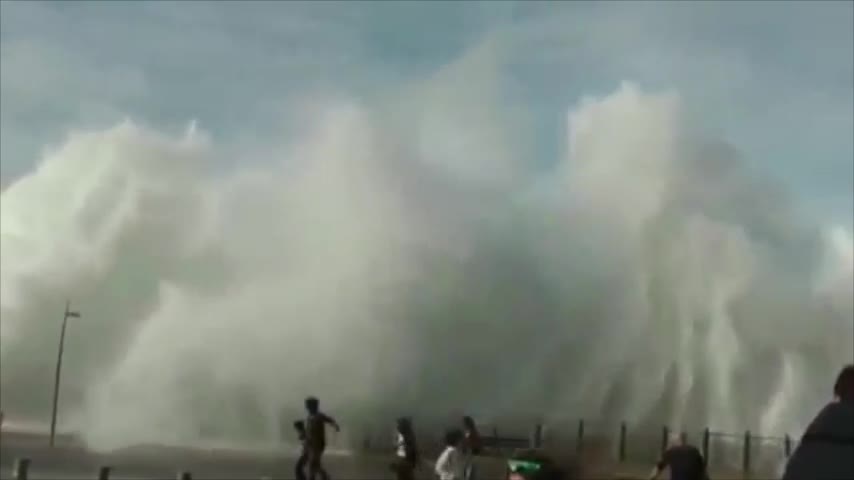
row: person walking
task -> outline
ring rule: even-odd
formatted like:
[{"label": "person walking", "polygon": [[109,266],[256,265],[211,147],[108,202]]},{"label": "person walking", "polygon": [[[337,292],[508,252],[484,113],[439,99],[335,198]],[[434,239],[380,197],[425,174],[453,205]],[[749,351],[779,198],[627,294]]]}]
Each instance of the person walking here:
[{"label": "person walking", "polygon": [[407,418],[398,418],[396,425],[396,462],[391,466],[396,476],[397,480],[414,480],[414,473],[419,461],[419,455],[414,432],[411,421]]}]

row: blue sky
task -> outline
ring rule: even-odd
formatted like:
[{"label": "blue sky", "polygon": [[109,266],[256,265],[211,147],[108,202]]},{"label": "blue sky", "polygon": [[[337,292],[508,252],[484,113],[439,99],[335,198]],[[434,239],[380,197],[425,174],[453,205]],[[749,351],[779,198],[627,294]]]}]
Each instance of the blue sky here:
[{"label": "blue sky", "polygon": [[854,175],[854,2],[554,2],[236,2],[64,2],[48,3],[2,1],[0,15],[0,175],[5,183],[31,168],[45,145],[58,143],[69,128],[107,126],[127,116],[161,128],[177,128],[194,118],[220,142],[233,145],[275,137],[288,127],[285,114],[304,94],[321,91],[370,99],[425,77],[489,39],[499,39],[501,85],[538,126],[538,149],[544,160],[557,154],[564,135],[567,110],[584,95],[610,93],[624,80],[638,81],[642,87],[676,89],[710,132],[735,145],[748,162],[782,180],[811,214],[851,224]]}]

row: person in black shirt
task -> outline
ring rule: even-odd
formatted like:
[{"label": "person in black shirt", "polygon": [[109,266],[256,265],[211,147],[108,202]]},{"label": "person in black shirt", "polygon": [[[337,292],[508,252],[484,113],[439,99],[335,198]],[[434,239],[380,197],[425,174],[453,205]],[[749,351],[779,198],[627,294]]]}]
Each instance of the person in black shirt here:
[{"label": "person in black shirt", "polygon": [[695,447],[686,443],[682,435],[672,435],[670,441],[670,446],[663,454],[650,476],[649,479],[654,480],[662,473],[665,468],[670,468],[670,480],[706,480],[706,462],[700,451]]},{"label": "person in black shirt", "polygon": [[308,414],[305,422],[306,434],[304,454],[305,459],[308,463],[309,469],[309,479],[315,480],[318,475],[323,479],[328,479],[329,477],[322,465],[321,461],[326,445],[326,439],[325,428],[328,423],[337,431],[340,431],[340,427],[334,419],[319,410],[319,402],[317,398],[310,397],[305,400],[305,406]]},{"label": "person in black shirt", "polygon": [[833,393],[833,400],[822,409],[808,426],[797,447],[786,464],[783,480],[831,480],[854,479],[854,365],[846,365],[839,374],[835,383]]}]

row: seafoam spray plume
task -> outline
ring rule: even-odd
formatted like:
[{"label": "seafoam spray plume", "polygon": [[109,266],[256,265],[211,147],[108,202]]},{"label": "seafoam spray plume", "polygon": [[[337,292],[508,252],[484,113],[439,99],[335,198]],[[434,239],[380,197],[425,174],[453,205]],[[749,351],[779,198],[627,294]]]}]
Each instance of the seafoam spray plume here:
[{"label": "seafoam spray plume", "polygon": [[243,441],[273,439],[281,415],[297,415],[302,397],[312,393],[349,423],[404,411],[426,420],[466,410],[488,419],[536,414],[550,418],[588,416],[610,419],[779,432],[800,428],[824,398],[835,369],[852,358],[852,281],[851,235],[843,229],[825,230],[796,216],[773,185],[745,169],[732,149],[704,139],[688,128],[678,94],[648,94],[628,83],[609,96],[585,99],[568,116],[567,156],[546,167],[528,162],[526,123],[500,101],[500,90],[458,82],[470,65],[464,61],[448,68],[408,97],[384,103],[334,101],[305,118],[306,133],[278,150],[280,156],[255,167],[213,174],[218,145],[194,127],[178,139],[129,123],[102,131],[73,134],[35,169],[2,192],[2,394],[4,409],[31,417],[47,415],[59,318],[66,297],[84,312],[69,330],[62,416],[95,447],[108,448],[143,442],[197,443],[209,437]]}]

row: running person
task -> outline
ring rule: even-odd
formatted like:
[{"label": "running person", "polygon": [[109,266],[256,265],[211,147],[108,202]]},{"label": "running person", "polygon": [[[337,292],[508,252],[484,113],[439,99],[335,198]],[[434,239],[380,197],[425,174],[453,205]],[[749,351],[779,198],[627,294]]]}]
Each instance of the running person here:
[{"label": "running person", "polygon": [[305,406],[308,415],[305,422],[306,430],[306,437],[305,448],[309,469],[309,479],[315,480],[319,474],[321,479],[328,480],[329,476],[322,465],[322,458],[326,445],[326,435],[325,428],[328,423],[339,433],[340,427],[334,419],[319,410],[319,400],[314,397],[308,397],[305,401]]}]

